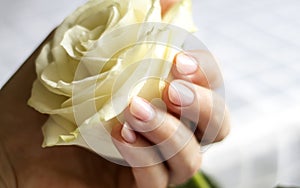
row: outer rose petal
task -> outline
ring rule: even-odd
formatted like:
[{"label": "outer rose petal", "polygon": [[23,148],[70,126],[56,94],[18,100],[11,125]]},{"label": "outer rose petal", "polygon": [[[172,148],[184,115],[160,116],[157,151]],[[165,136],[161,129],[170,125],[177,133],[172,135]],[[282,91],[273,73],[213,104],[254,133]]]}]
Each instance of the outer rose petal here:
[{"label": "outer rose petal", "polygon": [[[149,100],[160,97],[171,68],[171,63],[178,50],[152,41],[162,41],[166,44],[174,43],[181,45],[183,40],[174,33],[170,32],[157,32],[149,27],[143,27],[138,30],[117,33],[119,35],[111,35],[114,31],[118,32],[118,28],[133,24],[149,22],[163,22],[173,24],[184,28],[189,31],[195,31],[191,14],[191,0],[183,0],[174,6],[161,18],[160,0],[90,0],[68,17],[57,29],[53,40],[45,45],[36,61],[36,70],[38,78],[34,84],[31,97],[28,103],[37,110],[50,115],[48,120],[43,127],[44,141],[43,146],[64,145],[78,145],[94,151],[101,155],[120,159],[122,158],[112,142],[110,135],[111,128],[117,123],[118,117],[126,107],[131,97],[137,95],[141,96]],[[144,40],[153,42],[149,44],[134,45],[127,49],[120,50],[122,47],[133,44]],[[137,80],[141,80],[146,77],[152,77],[158,79],[147,79],[136,83]]]}]

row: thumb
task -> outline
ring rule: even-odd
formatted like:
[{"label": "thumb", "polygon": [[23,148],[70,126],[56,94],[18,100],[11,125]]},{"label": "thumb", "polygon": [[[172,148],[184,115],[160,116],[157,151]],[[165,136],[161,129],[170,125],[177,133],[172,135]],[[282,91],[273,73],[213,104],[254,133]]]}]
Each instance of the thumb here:
[{"label": "thumb", "polygon": [[179,0],[160,0],[161,5],[162,9],[162,16],[177,2],[181,1]]}]

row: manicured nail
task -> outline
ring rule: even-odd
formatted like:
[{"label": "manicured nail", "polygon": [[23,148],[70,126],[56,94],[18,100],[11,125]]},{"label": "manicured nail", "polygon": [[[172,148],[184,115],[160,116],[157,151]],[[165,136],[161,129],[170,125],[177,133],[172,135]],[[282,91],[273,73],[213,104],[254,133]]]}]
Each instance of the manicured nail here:
[{"label": "manicured nail", "polygon": [[134,143],[136,140],[136,136],[135,132],[131,129],[127,123],[128,122],[125,122],[121,130],[121,135],[126,142],[130,143]]},{"label": "manicured nail", "polygon": [[172,81],[170,85],[168,91],[169,100],[174,104],[176,105],[183,106],[187,106],[192,104],[194,100],[194,94],[189,88],[177,81]]},{"label": "manicured nail", "polygon": [[154,115],[154,110],[148,102],[147,102],[143,99],[139,97],[134,97],[131,102],[130,107],[130,111],[132,115],[139,119],[143,121],[148,121],[152,119],[153,119]]},{"label": "manicured nail", "polygon": [[177,70],[179,73],[187,75],[196,72],[198,65],[197,67],[197,63],[193,58],[186,55],[182,53],[180,53],[176,58],[176,66]]}]

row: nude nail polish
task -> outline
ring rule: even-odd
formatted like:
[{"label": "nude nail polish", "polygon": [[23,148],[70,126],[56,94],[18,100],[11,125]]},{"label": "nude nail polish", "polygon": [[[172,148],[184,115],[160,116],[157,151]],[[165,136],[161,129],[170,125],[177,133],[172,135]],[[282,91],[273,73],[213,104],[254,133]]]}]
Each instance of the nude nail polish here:
[{"label": "nude nail polish", "polygon": [[130,107],[130,111],[132,115],[139,119],[143,121],[150,121],[154,116],[154,110],[148,102],[143,99],[139,97],[134,97],[131,102]]},{"label": "nude nail polish", "polygon": [[193,58],[186,55],[182,53],[178,55],[177,54],[176,61],[176,68],[179,73],[186,75],[192,74],[192,73],[196,72],[197,68],[198,68],[197,63]]},{"label": "nude nail polish", "polygon": [[136,136],[135,132],[131,129],[127,123],[128,122],[125,122],[121,130],[121,135],[126,142],[130,143],[134,143],[136,140]]},{"label": "nude nail polish", "polygon": [[191,90],[191,89],[181,83],[177,81],[172,81],[170,85],[168,91],[169,100],[174,104],[180,106],[187,106],[192,104],[194,100],[194,94]]}]

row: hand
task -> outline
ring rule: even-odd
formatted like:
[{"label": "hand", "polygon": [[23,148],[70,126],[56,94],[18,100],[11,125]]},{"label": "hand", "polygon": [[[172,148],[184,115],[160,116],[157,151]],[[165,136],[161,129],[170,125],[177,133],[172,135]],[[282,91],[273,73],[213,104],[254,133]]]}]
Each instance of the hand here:
[{"label": "hand", "polygon": [[171,9],[169,8],[172,7],[173,4],[179,1],[180,0],[160,0],[162,11],[162,15],[164,15],[167,11],[167,10]]},{"label": "hand", "polygon": [[[48,117],[43,115],[26,105],[29,97],[33,81],[36,79],[34,64],[35,59],[39,53],[39,48],[33,54],[23,65],[5,86],[0,90],[0,187],[6,187],[11,188],[18,187],[22,188],[49,187],[53,187],[57,188],[64,187],[103,187],[107,188],[112,187],[142,187],[148,183],[153,183],[144,180],[150,180],[159,187],[163,187],[170,182],[173,183],[178,183],[188,178],[199,165],[199,160],[201,160],[201,156],[192,154],[199,150],[198,144],[195,140],[196,136],[173,158],[168,160],[168,165],[173,168],[169,172],[164,164],[160,164],[145,168],[132,168],[120,166],[109,162],[95,154],[81,148],[74,146],[64,146],[41,149],[42,138],[41,127]],[[179,160],[183,159],[186,155],[188,157],[181,167],[185,167],[189,166],[187,175],[178,173],[178,169],[174,164]],[[175,112],[181,108],[175,105],[168,104],[168,88],[164,97],[170,111]],[[199,91],[192,91],[200,95],[205,91],[209,92],[200,83],[194,82]],[[149,144],[149,138],[145,139],[138,135],[134,144],[142,143]],[[113,135],[119,136],[120,140],[125,141],[120,135],[122,126],[118,125],[114,130]],[[161,1],[165,11],[171,6],[170,1]],[[168,119],[165,124],[170,121],[179,122],[176,118],[167,114]],[[172,73],[178,78],[184,80],[181,74],[176,75],[175,68]],[[226,127],[223,132],[217,139],[220,139],[227,134]],[[206,123],[198,123],[199,131]],[[168,135],[161,135],[161,130],[156,136],[163,136],[159,140]],[[194,161],[196,165],[187,164],[190,161]],[[160,113],[158,109],[154,109],[157,114]],[[129,112],[128,117],[134,118]],[[159,172],[162,176],[157,178]],[[194,74],[196,79],[199,74]],[[202,138],[200,133],[197,138]],[[143,176],[148,175],[149,179]],[[177,176],[180,181],[176,180]],[[192,153],[186,154],[191,151]]]},{"label": "hand", "polygon": [[[163,110],[141,98],[135,97],[126,111],[124,116],[126,124],[113,127],[112,135],[115,139],[114,142],[121,154],[132,168],[132,171],[138,187],[149,188],[154,187],[163,188],[170,184],[177,185],[183,183],[193,176],[201,166],[200,140],[204,139],[204,143],[222,140],[229,133],[229,120],[228,113],[222,99],[214,93],[210,88],[212,86],[217,86],[220,81],[219,72],[214,72],[215,69],[208,70],[205,75],[198,65],[202,64],[202,68],[205,66],[203,62],[211,63],[214,60],[210,53],[203,51],[189,52],[189,56],[182,54],[177,55],[172,71],[175,79],[164,91],[163,99],[167,107],[168,111]],[[188,127],[180,118],[194,122],[196,125],[196,135]],[[209,129],[208,134],[204,135],[204,132]]]},{"label": "hand", "polygon": [[[133,101],[126,113],[126,119],[130,126],[136,130],[144,129],[156,125],[158,121],[162,121],[161,125],[152,131],[143,133],[134,133],[134,136],[128,136],[128,130],[121,125],[115,126],[112,135],[127,146],[149,146],[170,137],[170,144],[165,148],[159,148],[159,152],[164,155],[174,151],[180,151],[165,162],[147,167],[137,168],[128,168],[111,163],[84,149],[74,146],[64,146],[41,149],[40,145],[42,141],[41,126],[47,118],[26,105],[29,96],[32,83],[35,78],[33,62],[39,51],[36,51],[1,91],[0,96],[1,111],[0,116],[1,125],[0,138],[0,187],[22,187],[26,188],[45,187],[132,187],[166,187],[168,183],[178,184],[187,180],[201,165],[201,156],[197,139],[201,139],[201,132],[206,128],[208,119],[217,114],[210,114],[211,90],[208,89],[207,81],[198,79],[204,76],[198,67],[196,71],[190,74],[182,74],[177,69],[178,62],[183,60],[177,56],[172,72],[176,80],[171,83],[172,85],[190,90],[194,96],[181,98],[181,104],[177,96],[177,92],[173,93],[170,86],[165,89],[164,98],[170,113],[174,113],[174,116],[157,108],[138,98]],[[151,157],[159,157],[157,152],[147,153],[136,153],[117,143],[118,148],[126,160],[132,164],[139,162],[151,164]],[[176,118],[183,109],[192,114],[199,113],[199,121],[193,119],[193,115],[185,117],[197,123],[197,137],[193,136],[186,144],[182,145],[192,133],[187,127]],[[228,132],[228,117],[226,112],[221,130],[216,138],[217,141],[225,137]],[[209,54],[200,51],[193,54],[201,57],[208,58]],[[215,121],[211,126],[220,126],[217,118],[212,117]],[[152,110],[141,111],[144,107],[153,109],[153,114],[147,112]],[[181,132],[175,132],[178,127],[181,127]],[[199,112],[197,106],[197,102],[201,107]],[[218,78],[212,73],[212,78]]]}]

